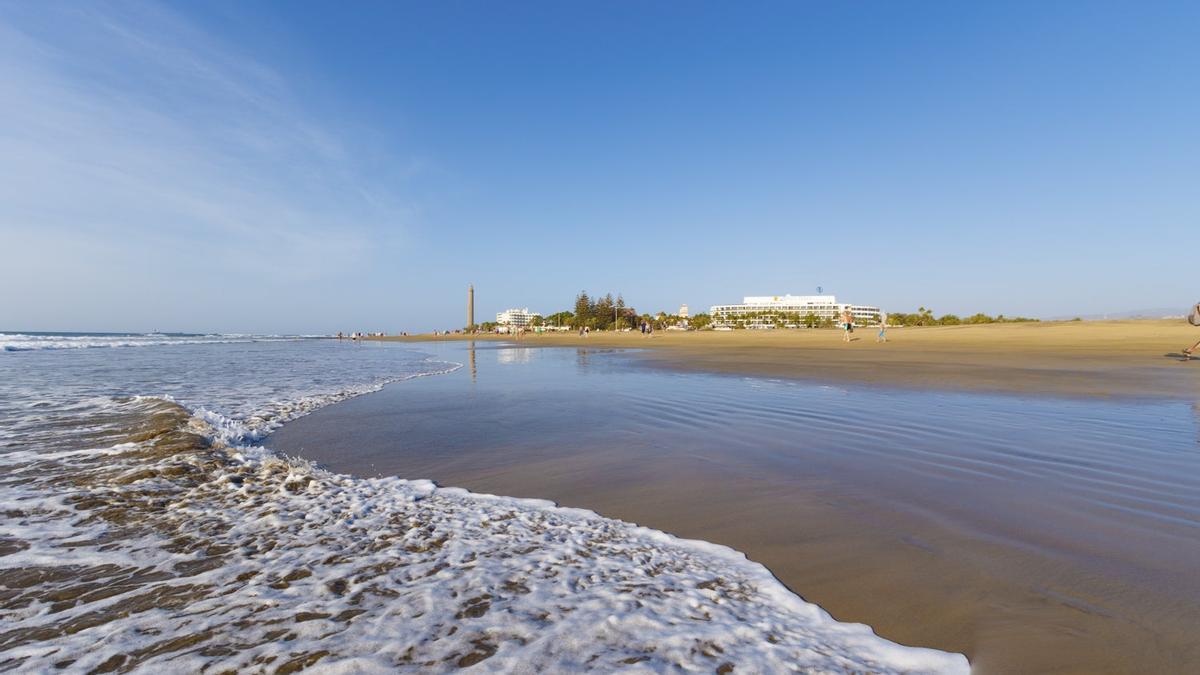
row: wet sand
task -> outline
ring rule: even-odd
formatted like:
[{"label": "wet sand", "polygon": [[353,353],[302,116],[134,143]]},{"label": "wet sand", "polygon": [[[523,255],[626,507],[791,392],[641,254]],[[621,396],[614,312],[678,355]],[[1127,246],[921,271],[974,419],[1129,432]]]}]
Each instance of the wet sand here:
[{"label": "wet sand", "polygon": [[865,622],[889,640],[967,653],[978,672],[1185,672],[1200,662],[1200,578],[1200,457],[1193,405],[1180,401],[1113,401],[832,386],[646,369],[644,355],[600,350],[533,349],[480,342],[477,350],[447,342],[422,347],[467,366],[449,376],[410,382],[317,412],[283,427],[268,444],[354,474],[425,477],[478,492],[544,498],[678,534],[728,545],[769,567],[789,587],[842,620]]},{"label": "wet sand", "polygon": [[[1182,349],[1200,339],[1200,330],[1181,320],[1054,322],[891,328],[888,344],[875,343],[877,328],[859,328],[852,343],[843,343],[837,330],[699,331],[658,331],[649,339],[637,332],[619,333],[596,332],[585,338],[569,333],[525,334],[520,342],[528,346],[574,346],[635,348],[645,350],[645,358],[660,367],[697,371],[960,390],[1109,397],[1142,396],[1200,397],[1200,360],[1182,364]],[[373,338],[417,342],[466,340],[465,335],[425,336]],[[509,341],[510,336],[484,336],[471,339]]]}]

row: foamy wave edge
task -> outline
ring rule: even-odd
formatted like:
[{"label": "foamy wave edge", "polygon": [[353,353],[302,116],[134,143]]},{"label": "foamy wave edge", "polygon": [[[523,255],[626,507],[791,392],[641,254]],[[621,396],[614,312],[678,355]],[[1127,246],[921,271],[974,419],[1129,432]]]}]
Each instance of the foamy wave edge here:
[{"label": "foamy wave edge", "polygon": [[138,339],[137,337],[109,338],[90,336],[49,338],[43,339],[39,336],[9,335],[0,335],[0,352],[31,352],[88,349],[123,348],[207,344],[235,344],[261,342],[295,341],[306,339],[318,339],[312,336],[222,336],[206,338]]},{"label": "foamy wave edge", "polygon": [[[604,670],[658,671],[674,667],[743,672],[970,672],[963,655],[898,645],[876,635],[868,625],[843,623],[788,590],[766,568],[729,547],[670,534],[542,500],[497,496],[399,478],[356,478],[327,471],[303,459],[279,456],[256,444],[280,425],[321,408],[404,380],[453,372],[463,365],[449,363],[447,368],[279,404],[249,420],[232,420],[205,409],[190,410],[189,429],[230,454],[231,463],[203,485],[170,504],[172,517],[217,541],[200,554],[191,549],[163,561],[136,549],[100,555],[101,564],[144,568],[195,564],[202,571],[162,584],[171,588],[218,587],[238,581],[237,598],[204,595],[191,599],[178,617],[160,608],[120,618],[122,637],[105,652],[85,630],[52,644],[5,649],[0,635],[0,665],[14,657],[24,665],[61,667],[60,656],[69,655],[68,668],[86,670],[108,665],[181,672],[217,666],[266,671],[319,665],[322,672],[440,671],[475,666],[489,671]],[[226,603],[252,598],[243,614],[266,640],[234,651],[191,649],[187,636],[233,630]],[[0,570],[27,564],[93,565],[96,551],[46,554],[35,547],[0,557]],[[242,557],[209,569],[203,564],[214,544],[221,549],[242,537],[253,541]],[[144,661],[113,660],[163,645],[163,633],[185,647]],[[32,539],[30,531],[4,527],[5,537]],[[131,449],[124,444],[96,451],[113,457]],[[124,594],[112,597],[105,612],[117,607]],[[263,627],[287,626],[278,636]],[[53,616],[32,611],[24,619]],[[14,504],[6,495],[0,509]]]}]

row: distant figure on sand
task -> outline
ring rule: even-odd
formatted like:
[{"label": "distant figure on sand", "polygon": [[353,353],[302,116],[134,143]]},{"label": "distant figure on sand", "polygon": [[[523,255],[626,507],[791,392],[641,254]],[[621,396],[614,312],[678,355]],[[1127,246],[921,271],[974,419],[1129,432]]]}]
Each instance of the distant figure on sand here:
[{"label": "distant figure on sand", "polygon": [[886,329],[887,331],[887,314],[881,310],[880,315],[879,331],[877,335],[877,342],[887,342]]},{"label": "distant figure on sand", "polygon": [[852,340],[851,336],[853,331],[853,317],[848,307],[841,312],[841,322],[844,333],[843,334],[843,341],[848,342]]},{"label": "distant figure on sand", "polygon": [[[1200,326],[1200,303],[1196,303],[1193,307],[1188,317],[1188,322],[1194,326]],[[1190,360],[1193,353],[1196,349],[1200,348],[1200,339],[1189,347],[1183,349],[1184,360]]]}]

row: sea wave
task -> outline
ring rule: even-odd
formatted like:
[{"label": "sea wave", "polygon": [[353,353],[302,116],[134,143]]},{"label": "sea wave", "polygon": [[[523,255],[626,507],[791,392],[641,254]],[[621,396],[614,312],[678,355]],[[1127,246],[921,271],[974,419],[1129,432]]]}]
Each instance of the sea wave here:
[{"label": "sea wave", "polygon": [[109,348],[209,344],[222,344],[309,339],[314,336],[253,335],[225,334],[175,336],[157,333],[117,335],[46,335],[11,333],[0,333],[0,351],[9,352],[98,348]]},{"label": "sea wave", "polygon": [[[56,450],[0,452],[0,619],[0,669],[27,671],[294,671],[312,665],[331,672],[446,671],[466,667],[506,671],[630,670],[967,672],[962,655],[896,645],[877,636],[865,625],[842,623],[785,589],[765,568],[726,547],[690,540],[543,501],[490,496],[399,478],[363,479],[334,474],[304,461],[271,454],[255,443],[280,424],[322,406],[383,386],[377,383],[261,405],[250,415],[233,416],[151,395],[90,401],[61,419],[57,432],[73,435]],[[454,369],[450,364],[407,377]]]}]

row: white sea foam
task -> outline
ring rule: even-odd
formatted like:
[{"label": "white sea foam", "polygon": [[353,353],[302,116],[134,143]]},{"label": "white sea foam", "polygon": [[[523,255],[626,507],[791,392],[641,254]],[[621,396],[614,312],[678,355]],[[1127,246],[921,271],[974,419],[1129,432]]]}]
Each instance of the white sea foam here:
[{"label": "white sea foam", "polygon": [[304,339],[311,336],[250,335],[234,334],[190,335],[168,335],[159,333],[110,335],[100,334],[89,335],[79,334],[38,334],[0,333],[0,351],[7,352],[70,349],[159,346],[205,344],[224,344],[279,340],[291,340]]},{"label": "white sea foam", "polygon": [[[730,665],[738,672],[967,672],[963,656],[896,645],[873,634],[867,626],[842,623],[788,591],[765,568],[720,545],[691,541],[543,501],[489,496],[397,478],[362,479],[329,473],[302,461],[272,456],[254,443],[286,420],[393,381],[456,368],[414,357],[365,379],[356,359],[366,359],[373,369],[392,362],[388,352],[337,351],[321,345],[258,347],[285,362],[259,368],[279,375],[287,387],[255,389],[241,362],[202,372],[207,398],[190,386],[168,386],[166,377],[147,390],[174,390],[173,397],[66,398],[20,385],[24,401],[51,404],[22,410],[56,430],[36,447],[11,432],[0,455],[0,619],[0,668],[26,671],[111,669],[165,672],[282,671],[313,665],[324,672],[443,671],[464,667],[513,672],[716,670]],[[334,359],[343,373],[321,388],[307,382]],[[321,356],[314,361],[293,352],[310,346]],[[77,384],[66,390],[87,393],[95,388]]]}]

